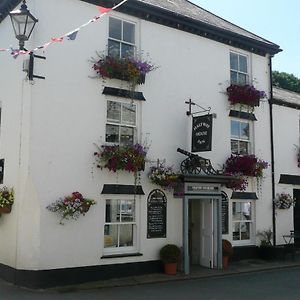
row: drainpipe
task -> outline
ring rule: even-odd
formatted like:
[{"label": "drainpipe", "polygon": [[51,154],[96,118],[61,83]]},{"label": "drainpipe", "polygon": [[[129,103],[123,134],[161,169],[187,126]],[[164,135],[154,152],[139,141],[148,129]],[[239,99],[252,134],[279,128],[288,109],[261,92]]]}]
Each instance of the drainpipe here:
[{"label": "drainpipe", "polygon": [[275,205],[274,201],[275,197],[275,178],[274,157],[274,139],[273,118],[273,93],[272,72],[272,57],[270,54],[269,58],[269,62],[270,82],[270,92],[269,103],[270,123],[270,131],[271,151],[271,170],[272,190],[272,216],[273,236],[273,245],[276,246],[276,222]]}]

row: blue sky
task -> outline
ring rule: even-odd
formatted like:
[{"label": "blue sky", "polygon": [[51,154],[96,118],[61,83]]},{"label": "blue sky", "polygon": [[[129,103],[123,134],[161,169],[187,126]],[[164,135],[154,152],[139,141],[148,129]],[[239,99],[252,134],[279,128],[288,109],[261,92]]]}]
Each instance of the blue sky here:
[{"label": "blue sky", "polygon": [[300,0],[253,0],[249,1],[233,0],[190,0],[190,1],[207,10],[241,27],[258,35],[279,45],[283,51],[273,57],[273,70],[291,73],[300,78]]}]

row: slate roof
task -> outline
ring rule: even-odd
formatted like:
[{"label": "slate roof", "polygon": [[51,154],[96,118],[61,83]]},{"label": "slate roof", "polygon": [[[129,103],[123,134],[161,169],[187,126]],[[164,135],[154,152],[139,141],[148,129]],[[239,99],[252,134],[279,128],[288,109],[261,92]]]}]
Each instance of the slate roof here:
[{"label": "slate roof", "polygon": [[11,11],[22,1],[20,0],[0,0],[0,24],[8,14]]},{"label": "slate roof", "polygon": [[300,105],[300,94],[295,92],[290,91],[273,86],[273,99],[288,103],[289,104],[293,104]]},{"label": "slate roof", "polygon": [[[198,6],[186,0],[128,0],[126,3],[119,7],[119,11],[171,27],[209,38],[227,44],[240,48],[262,55],[269,53],[273,55],[281,51],[279,46],[236,25],[221,18]],[[7,16],[9,12],[21,2],[20,0],[0,0],[0,23]],[[97,5],[101,5],[111,7],[122,1],[120,0],[80,0],[82,1]]]}]

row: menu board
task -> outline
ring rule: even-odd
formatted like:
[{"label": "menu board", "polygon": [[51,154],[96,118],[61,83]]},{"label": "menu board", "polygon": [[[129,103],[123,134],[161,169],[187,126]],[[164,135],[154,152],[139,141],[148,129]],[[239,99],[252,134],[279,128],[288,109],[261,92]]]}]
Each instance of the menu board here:
[{"label": "menu board", "polygon": [[167,199],[165,193],[158,189],[154,189],[156,190],[151,191],[148,197],[147,204],[147,238],[166,238],[166,230],[167,208]]},{"label": "menu board", "polygon": [[228,203],[229,205],[228,197],[225,193],[222,193],[222,234],[228,234],[229,232],[229,216]]}]

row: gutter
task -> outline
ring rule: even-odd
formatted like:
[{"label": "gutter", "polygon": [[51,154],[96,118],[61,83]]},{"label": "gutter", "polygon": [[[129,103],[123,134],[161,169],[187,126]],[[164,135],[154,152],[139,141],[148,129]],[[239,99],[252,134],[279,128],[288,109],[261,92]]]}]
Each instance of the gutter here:
[{"label": "gutter", "polygon": [[270,54],[269,58],[269,62],[270,82],[270,93],[269,104],[270,124],[270,131],[271,151],[271,170],[272,190],[272,217],[273,237],[273,246],[276,246],[276,224],[275,203],[274,201],[275,197],[275,177],[274,156],[275,158],[274,151],[274,138],[273,117],[273,93],[272,72],[272,57]]}]

